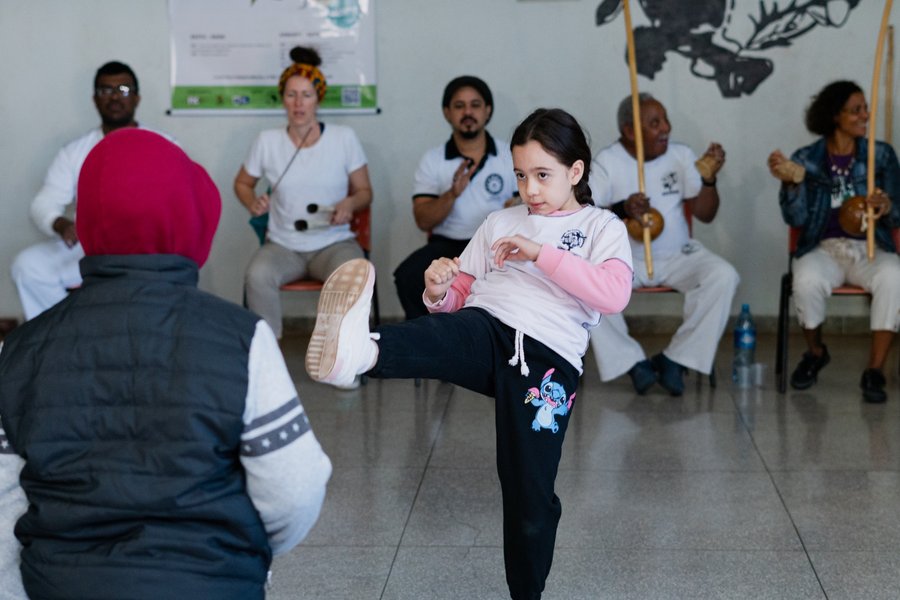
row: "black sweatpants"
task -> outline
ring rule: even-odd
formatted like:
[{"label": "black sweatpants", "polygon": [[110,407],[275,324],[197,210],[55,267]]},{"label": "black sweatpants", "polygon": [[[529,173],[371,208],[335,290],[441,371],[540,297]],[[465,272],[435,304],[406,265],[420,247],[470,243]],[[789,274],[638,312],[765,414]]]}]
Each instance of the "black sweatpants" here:
[{"label": "black sweatpants", "polygon": [[451,258],[459,256],[468,244],[469,240],[457,240],[438,235],[431,235],[426,245],[416,250],[401,263],[394,272],[394,279],[399,299],[407,319],[412,319],[429,314],[422,301],[422,296],[425,288],[424,281],[424,273],[433,260],[443,257]]},{"label": "black sweatpants", "polygon": [[430,378],[444,380],[495,398],[496,416],[497,466],[503,497],[504,558],[510,594],[514,600],[539,598],[551,566],[558,522],[561,514],[561,504],[554,492],[554,484],[579,375],[571,364],[540,342],[527,337],[523,339],[524,357],[531,374],[523,377],[518,366],[511,366],[508,361],[515,353],[515,331],[481,309],[465,308],[454,313],[432,315],[380,328],[379,357],[369,376],[377,378]]}]

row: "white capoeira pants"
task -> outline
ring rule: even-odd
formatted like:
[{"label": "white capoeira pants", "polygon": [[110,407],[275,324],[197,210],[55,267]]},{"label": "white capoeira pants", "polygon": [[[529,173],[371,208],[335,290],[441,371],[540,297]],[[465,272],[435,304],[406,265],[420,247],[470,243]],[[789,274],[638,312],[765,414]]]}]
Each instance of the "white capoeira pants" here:
[{"label": "white capoeira pants", "polygon": [[[682,249],[680,254],[658,259],[654,256],[654,278],[649,280],[642,256],[634,256],[634,288],[661,285],[669,286],[684,294],[683,320],[664,352],[668,358],[681,365],[705,374],[711,373],[718,344],[728,320],[733,297],[740,280],[739,275],[731,264],[708,250],[698,240],[691,240]],[[591,332],[591,343],[602,381],[609,381],[625,373],[636,363],[647,358],[645,353],[638,342],[628,334],[627,326],[622,314],[603,315],[599,325]]]},{"label": "white capoeira pants", "polygon": [[845,238],[830,238],[823,241],[814,249],[793,261],[793,297],[800,325],[805,329],[815,329],[825,321],[826,301],[834,288],[846,283],[860,286],[872,294],[870,313],[870,326],[872,330],[885,330],[897,332],[900,327],[900,257],[896,254],[886,252],[876,247],[874,260],[870,263],[867,258],[865,240]]},{"label": "white capoeira pants", "polygon": [[69,248],[62,239],[53,239],[30,246],[18,254],[14,260],[11,269],[11,275],[17,287],[26,320],[30,320],[66,297],[68,288],[80,286],[82,280],[79,268],[79,261],[85,255],[80,244]]}]

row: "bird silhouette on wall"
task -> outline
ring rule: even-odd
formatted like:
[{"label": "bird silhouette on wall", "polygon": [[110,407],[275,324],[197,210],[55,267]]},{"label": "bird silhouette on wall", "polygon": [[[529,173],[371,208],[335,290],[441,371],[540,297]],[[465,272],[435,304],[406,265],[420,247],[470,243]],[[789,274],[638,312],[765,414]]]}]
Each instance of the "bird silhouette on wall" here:
[{"label": "bird silhouette on wall", "polygon": [[[667,52],[676,52],[691,61],[690,71],[697,77],[716,81],[723,97],[733,98],[752,93],[774,71],[774,62],[759,55],[771,48],[788,46],[817,26],[842,27],[861,0],[637,0],[652,25],[635,27],[634,34],[637,72],[651,79],[663,68]],[[623,0],[602,0],[596,11],[596,25],[603,26],[614,20],[623,7]]]}]

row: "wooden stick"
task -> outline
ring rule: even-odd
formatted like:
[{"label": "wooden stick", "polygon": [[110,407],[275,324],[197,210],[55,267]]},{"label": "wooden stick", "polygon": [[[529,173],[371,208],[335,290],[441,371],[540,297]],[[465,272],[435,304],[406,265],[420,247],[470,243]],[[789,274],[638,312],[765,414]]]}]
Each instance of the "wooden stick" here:
[{"label": "wooden stick", "polygon": [[[872,81],[868,127],[867,180],[867,198],[871,196],[875,187],[875,140],[878,104],[878,86],[884,46],[884,41],[893,0],[886,0],[876,46],[875,61]],[[867,238],[867,255],[870,262],[874,260],[874,245],[875,224],[874,209],[868,205],[866,211],[867,226],[866,230]]]},{"label": "wooden stick", "polygon": [[894,25],[889,25],[887,32],[887,62],[885,70],[885,96],[884,119],[884,141],[889,144],[892,144],[893,119],[893,88],[894,56]]},{"label": "wooden stick", "polygon": [[[630,10],[629,0],[623,0],[626,32],[628,62],[630,81],[634,132],[635,138],[635,153],[637,162],[639,189],[640,194],[645,194],[644,163],[644,154],[641,123],[639,93],[637,79],[635,47]],[[643,234],[644,256],[648,277],[652,279],[653,275],[653,262],[651,249],[650,220],[649,214],[645,213],[643,217]]]}]

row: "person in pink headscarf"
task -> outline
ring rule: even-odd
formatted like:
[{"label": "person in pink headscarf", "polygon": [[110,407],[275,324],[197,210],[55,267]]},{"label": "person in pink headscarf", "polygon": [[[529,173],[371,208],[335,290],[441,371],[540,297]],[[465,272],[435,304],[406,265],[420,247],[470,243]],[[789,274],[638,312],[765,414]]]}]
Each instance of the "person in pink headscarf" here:
[{"label": "person in pink headscarf", "polygon": [[207,260],[221,211],[220,194],[204,169],[161,135],[133,128],[110,133],[88,154],[78,180],[77,233],[86,254],[79,264],[84,284],[56,305],[10,333],[0,352],[0,597],[133,598],[186,597],[262,600],[273,554],[286,552],[304,537],[318,517],[332,465],[316,440],[269,326],[249,311],[197,289],[198,271]]}]

